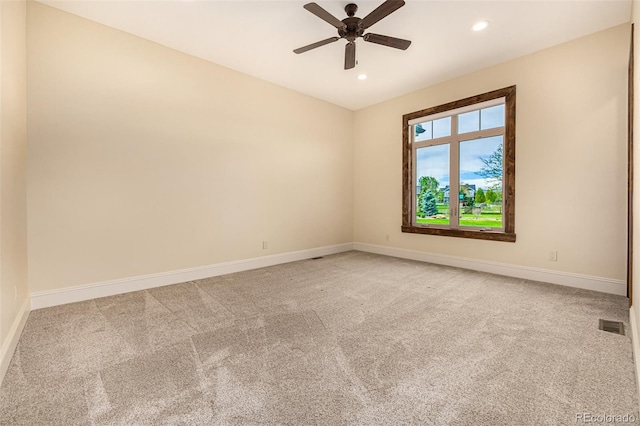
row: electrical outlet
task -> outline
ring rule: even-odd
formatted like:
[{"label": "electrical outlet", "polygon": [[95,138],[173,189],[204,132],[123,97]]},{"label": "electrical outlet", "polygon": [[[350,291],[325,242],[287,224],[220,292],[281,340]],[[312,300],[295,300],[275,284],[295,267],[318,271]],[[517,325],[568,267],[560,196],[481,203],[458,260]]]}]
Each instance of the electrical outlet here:
[{"label": "electrical outlet", "polygon": [[558,252],[556,251],[550,251],[548,255],[548,260],[551,261],[557,261],[558,259]]},{"label": "electrical outlet", "polygon": [[267,241],[263,241],[262,243],[262,247],[265,251],[268,247],[268,245]]}]

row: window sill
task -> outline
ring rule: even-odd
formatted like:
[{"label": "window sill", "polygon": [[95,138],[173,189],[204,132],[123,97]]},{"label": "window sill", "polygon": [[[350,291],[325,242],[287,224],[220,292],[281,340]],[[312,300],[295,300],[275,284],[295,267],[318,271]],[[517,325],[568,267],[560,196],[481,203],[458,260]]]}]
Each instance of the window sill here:
[{"label": "window sill", "polygon": [[491,231],[468,230],[436,228],[413,226],[402,226],[402,232],[409,233],[436,235],[453,237],[466,238],[488,240],[507,242],[516,242],[516,234],[510,233]]}]

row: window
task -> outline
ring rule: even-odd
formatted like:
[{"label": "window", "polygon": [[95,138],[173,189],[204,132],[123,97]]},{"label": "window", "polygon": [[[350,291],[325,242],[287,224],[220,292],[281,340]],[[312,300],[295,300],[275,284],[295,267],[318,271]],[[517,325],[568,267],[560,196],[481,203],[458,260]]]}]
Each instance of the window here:
[{"label": "window", "polygon": [[403,115],[403,232],[515,242],[515,118],[516,86],[506,88],[412,113]]}]

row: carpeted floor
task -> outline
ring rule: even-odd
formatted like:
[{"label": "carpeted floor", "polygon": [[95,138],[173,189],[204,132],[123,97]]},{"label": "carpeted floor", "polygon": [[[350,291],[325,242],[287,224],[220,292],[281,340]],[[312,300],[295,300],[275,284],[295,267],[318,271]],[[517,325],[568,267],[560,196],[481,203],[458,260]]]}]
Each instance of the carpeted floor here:
[{"label": "carpeted floor", "polygon": [[281,424],[574,425],[579,413],[639,416],[630,337],[598,331],[598,318],[623,321],[628,329],[627,298],[357,252],[348,253],[46,309],[32,311],[0,391],[0,424],[97,424]]}]

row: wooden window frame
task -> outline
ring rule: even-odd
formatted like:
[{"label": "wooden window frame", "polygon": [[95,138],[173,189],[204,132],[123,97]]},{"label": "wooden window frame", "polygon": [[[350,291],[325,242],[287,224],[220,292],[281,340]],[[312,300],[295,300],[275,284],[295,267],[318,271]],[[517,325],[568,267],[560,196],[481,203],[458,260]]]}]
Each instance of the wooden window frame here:
[{"label": "wooden window frame", "polygon": [[[499,241],[508,242],[516,242],[515,225],[515,150],[516,128],[516,85],[486,93],[403,115],[403,197],[402,232]],[[429,116],[459,109],[494,100],[500,98],[505,98],[505,118],[503,150],[503,229],[496,230],[449,228],[430,225],[419,225],[414,222],[415,214],[414,189],[416,185],[414,149],[412,145],[412,138],[410,121]]]}]

